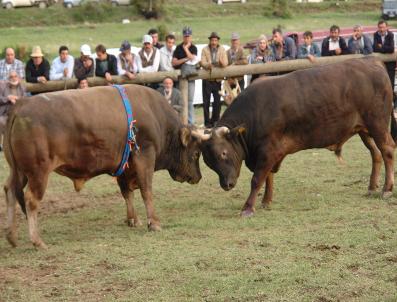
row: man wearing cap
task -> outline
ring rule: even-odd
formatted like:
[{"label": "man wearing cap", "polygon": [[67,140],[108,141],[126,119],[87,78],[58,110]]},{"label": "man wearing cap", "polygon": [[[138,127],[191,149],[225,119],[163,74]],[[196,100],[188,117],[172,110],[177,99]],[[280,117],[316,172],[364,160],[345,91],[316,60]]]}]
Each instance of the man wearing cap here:
[{"label": "man wearing cap", "polygon": [[135,76],[138,71],[137,63],[136,61],[136,57],[131,51],[131,44],[127,41],[126,40],[122,42],[120,49],[120,53],[117,57],[118,69],[119,75],[123,76],[131,80],[135,78]]},{"label": "man wearing cap", "polygon": [[0,81],[0,151],[2,144],[2,137],[4,133],[7,119],[9,110],[21,97],[26,96],[25,88],[22,84],[20,80],[21,80],[18,74],[15,70],[10,70],[8,78],[6,81]]},{"label": "man wearing cap", "polygon": [[95,71],[95,75],[99,77],[103,77],[107,80],[106,81],[110,83],[112,80],[112,75],[118,75],[117,62],[117,60],[115,56],[106,52],[106,49],[104,45],[100,44],[95,49],[97,57],[95,61],[96,66]]},{"label": "man wearing cap", "polygon": [[[205,127],[213,127],[219,119],[220,116],[221,106],[219,91],[221,90],[221,79],[217,80],[203,80],[202,89],[203,98],[204,120]],[[201,59],[201,66],[207,70],[211,70],[215,67],[220,67],[222,68],[228,66],[228,60],[226,52],[224,48],[219,43],[220,38],[217,33],[213,32],[208,38],[210,43],[202,50]],[[210,107],[211,93],[213,97],[212,113],[212,117],[210,118],[209,108]]]},{"label": "man wearing cap", "polygon": [[95,66],[94,61],[91,57],[91,49],[89,45],[85,44],[81,46],[80,51],[80,57],[75,59],[73,71],[74,75],[77,79],[80,79],[94,76]]},{"label": "man wearing cap", "polygon": [[0,80],[7,80],[9,75],[10,71],[16,71],[18,75],[21,79],[25,78],[25,73],[24,64],[19,60],[15,58],[15,52],[13,48],[7,48],[5,52],[5,59],[1,60],[0,63]]},{"label": "man wearing cap", "polygon": [[[229,50],[227,50],[228,64],[231,65],[247,65],[248,61],[245,55],[244,56],[244,51],[242,47],[240,45],[240,35],[237,33],[232,33],[231,38],[231,46]],[[243,90],[245,86],[244,77],[237,77],[238,82],[241,90]]]},{"label": "man wearing cap", "polygon": [[159,39],[158,30],[154,28],[153,28],[148,31],[148,36],[149,34],[152,38],[152,43],[153,47],[158,48],[156,49],[161,49],[164,45],[160,44],[158,40]]},{"label": "man wearing cap", "polygon": [[49,62],[45,59],[40,47],[41,46],[36,46],[32,48],[31,59],[27,62],[26,67],[26,81],[32,83],[45,83],[49,80],[50,66]]},{"label": "man wearing cap", "polygon": [[151,36],[149,35],[144,35],[143,40],[143,46],[142,48],[139,52],[137,58],[138,72],[142,73],[147,72],[156,72],[159,70],[160,58],[160,53],[158,49],[154,47],[153,46],[153,40]]},{"label": "man wearing cap", "polygon": [[[183,36],[183,42],[176,47],[173,55],[172,64],[175,69],[181,69],[183,65],[190,66],[192,69],[198,62],[197,54],[198,54],[197,48],[192,42],[192,29],[189,27],[184,27],[182,32]],[[195,89],[195,80],[188,80],[188,124],[194,124],[194,105],[193,105]]]},{"label": "man wearing cap", "polygon": [[173,54],[175,49],[175,36],[171,34],[170,34],[166,36],[166,42],[165,46],[160,49],[160,71],[170,71],[174,70],[172,63]]},{"label": "man wearing cap", "polygon": [[56,80],[69,79],[71,78],[73,73],[74,59],[70,54],[69,56],[69,50],[67,46],[61,46],[59,49],[59,56],[53,60],[50,71],[50,80]]}]

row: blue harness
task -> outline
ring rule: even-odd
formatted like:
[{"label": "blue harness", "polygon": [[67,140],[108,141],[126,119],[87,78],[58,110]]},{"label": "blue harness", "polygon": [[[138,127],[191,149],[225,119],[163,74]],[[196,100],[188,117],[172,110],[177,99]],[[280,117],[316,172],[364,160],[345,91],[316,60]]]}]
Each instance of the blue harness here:
[{"label": "blue harness", "polygon": [[136,121],[133,119],[133,115],[132,108],[127,95],[124,87],[120,85],[113,85],[119,92],[123,102],[127,116],[127,125],[128,129],[127,136],[127,141],[124,150],[121,162],[116,172],[111,174],[113,176],[120,176],[124,171],[127,166],[128,168],[128,160],[133,146],[136,151],[139,151],[139,147],[136,141],[136,134],[135,136],[136,129],[134,125]]}]

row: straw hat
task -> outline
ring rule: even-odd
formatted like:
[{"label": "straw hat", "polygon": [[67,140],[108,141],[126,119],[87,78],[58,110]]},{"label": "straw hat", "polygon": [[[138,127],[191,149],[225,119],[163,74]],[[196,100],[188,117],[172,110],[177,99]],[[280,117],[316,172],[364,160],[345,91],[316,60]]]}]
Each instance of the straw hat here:
[{"label": "straw hat", "polygon": [[32,57],[42,57],[44,56],[41,50],[40,46],[34,46],[32,50],[31,58]]}]

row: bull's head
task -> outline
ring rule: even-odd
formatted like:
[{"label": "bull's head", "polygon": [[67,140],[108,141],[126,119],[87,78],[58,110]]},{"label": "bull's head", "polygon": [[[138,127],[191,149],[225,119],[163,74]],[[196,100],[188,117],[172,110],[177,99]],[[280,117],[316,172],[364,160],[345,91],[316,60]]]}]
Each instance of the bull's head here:
[{"label": "bull's head", "polygon": [[178,140],[176,144],[178,146],[179,152],[173,153],[179,157],[174,159],[174,163],[172,168],[168,169],[170,176],[175,180],[180,182],[184,182],[186,181],[191,184],[195,184],[199,182],[201,178],[201,174],[199,166],[199,160],[201,152],[200,149],[200,139],[198,133],[194,130],[185,126],[180,128]]},{"label": "bull's head", "polygon": [[239,126],[232,129],[225,127],[220,127],[212,129],[210,134],[203,134],[201,137],[201,149],[203,154],[204,162],[213,170],[218,174],[221,187],[226,191],[231,189],[236,185],[240,172],[242,161],[244,158],[244,150],[240,142],[240,136],[245,130],[244,126]]}]

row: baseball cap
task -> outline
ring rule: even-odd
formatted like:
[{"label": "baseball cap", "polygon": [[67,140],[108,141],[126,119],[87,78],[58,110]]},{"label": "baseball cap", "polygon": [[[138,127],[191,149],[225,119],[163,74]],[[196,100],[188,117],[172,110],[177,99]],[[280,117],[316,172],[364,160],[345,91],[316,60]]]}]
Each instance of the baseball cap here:
[{"label": "baseball cap", "polygon": [[233,34],[232,32],[231,39],[232,40],[236,40],[240,39],[240,35],[238,33],[234,32]]},{"label": "baseball cap", "polygon": [[153,40],[151,36],[149,35],[144,35],[143,38],[143,42],[142,42],[143,44],[148,43],[152,44],[153,42]]},{"label": "baseball cap", "polygon": [[184,27],[182,32],[183,34],[183,36],[191,36],[192,34],[192,29],[189,27]]},{"label": "baseball cap", "polygon": [[119,50],[122,51],[130,50],[131,48],[131,44],[126,40],[124,40],[121,45],[121,46]]},{"label": "baseball cap", "polygon": [[81,46],[80,50],[83,55],[87,56],[91,56],[91,49],[89,45],[85,44]]}]

